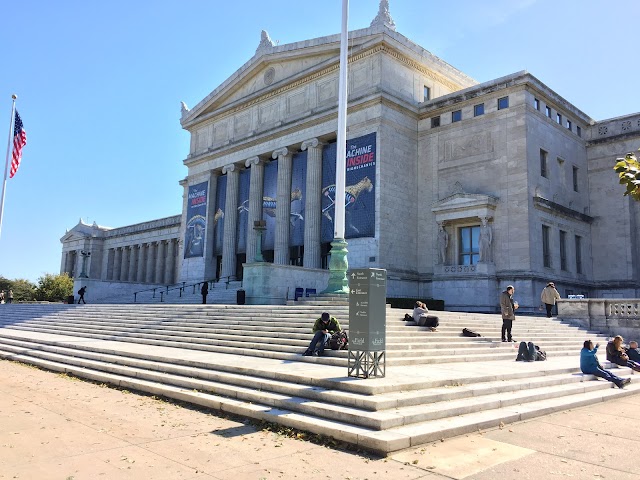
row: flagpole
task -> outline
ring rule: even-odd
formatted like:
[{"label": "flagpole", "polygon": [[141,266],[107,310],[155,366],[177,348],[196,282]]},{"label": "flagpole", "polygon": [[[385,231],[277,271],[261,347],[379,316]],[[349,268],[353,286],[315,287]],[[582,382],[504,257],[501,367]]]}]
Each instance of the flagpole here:
[{"label": "flagpole", "polygon": [[17,94],[12,94],[12,108],[10,120],[10,124],[8,142],[7,147],[5,167],[3,183],[2,192],[0,199],[0,236],[1,236],[4,205],[5,195],[6,189],[7,177],[9,165],[9,156],[12,151],[11,147],[12,143],[12,134],[15,112],[15,102],[17,98]]}]

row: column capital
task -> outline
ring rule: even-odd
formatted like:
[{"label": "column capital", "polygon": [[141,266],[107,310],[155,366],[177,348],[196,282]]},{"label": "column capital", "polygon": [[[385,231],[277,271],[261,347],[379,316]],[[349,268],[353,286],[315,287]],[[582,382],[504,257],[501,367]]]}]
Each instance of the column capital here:
[{"label": "column capital", "polygon": [[274,150],[272,154],[272,159],[276,159],[279,157],[285,157],[293,154],[293,152],[287,147],[282,147],[282,148]]},{"label": "column capital", "polygon": [[301,146],[301,150],[306,150],[309,148],[313,148],[322,147],[325,143],[320,141],[318,138],[312,138],[302,142]]},{"label": "column capital", "polygon": [[250,158],[245,161],[245,167],[249,168],[251,165],[255,165],[264,164],[268,162],[262,159],[258,156],[255,156]]},{"label": "column capital", "polygon": [[222,169],[222,174],[233,173],[231,172],[239,171],[239,167],[234,163],[230,163],[232,164],[225,165]]}]

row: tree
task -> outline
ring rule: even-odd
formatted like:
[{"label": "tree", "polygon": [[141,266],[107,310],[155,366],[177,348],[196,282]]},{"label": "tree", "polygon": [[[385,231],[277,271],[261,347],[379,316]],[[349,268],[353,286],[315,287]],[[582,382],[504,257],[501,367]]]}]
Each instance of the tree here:
[{"label": "tree", "polygon": [[24,279],[14,279],[11,283],[11,288],[13,292],[14,296],[14,302],[22,302],[33,301],[35,297],[35,290],[36,286],[28,280]]},{"label": "tree", "polygon": [[38,285],[35,292],[36,299],[40,301],[48,301],[57,302],[62,300],[73,294],[73,279],[66,273],[58,275],[50,274],[46,274],[38,279]]},{"label": "tree", "polygon": [[624,195],[630,195],[635,201],[640,201],[640,163],[634,153],[629,153],[623,158],[618,158],[614,169],[619,175],[620,180],[619,183],[627,186]]}]

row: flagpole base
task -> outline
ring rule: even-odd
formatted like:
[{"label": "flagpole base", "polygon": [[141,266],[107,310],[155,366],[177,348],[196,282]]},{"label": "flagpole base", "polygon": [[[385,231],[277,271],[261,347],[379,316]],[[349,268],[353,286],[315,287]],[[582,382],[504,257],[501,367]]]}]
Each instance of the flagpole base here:
[{"label": "flagpole base", "polygon": [[329,265],[329,270],[330,274],[327,288],[321,293],[326,294],[341,294],[345,295],[349,293],[348,281],[347,277],[348,265],[347,256],[348,252],[347,248],[347,242],[341,238],[335,238],[331,244],[332,247],[330,253],[331,257]]}]

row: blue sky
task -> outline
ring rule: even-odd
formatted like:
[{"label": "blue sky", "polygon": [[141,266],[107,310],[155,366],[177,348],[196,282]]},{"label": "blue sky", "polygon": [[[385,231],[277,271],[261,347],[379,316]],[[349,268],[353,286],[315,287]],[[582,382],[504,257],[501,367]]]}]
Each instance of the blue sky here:
[{"label": "blue sky", "polygon": [[[304,2],[290,0],[229,2],[197,0],[148,0],[99,2],[88,0],[22,0],[15,14],[0,29],[4,60],[0,83],[0,139],[7,140],[12,93],[19,95],[17,106],[29,136],[19,173],[8,181],[0,247],[0,275],[11,279],[22,278],[34,281],[44,273],[59,273],[61,250],[60,237],[80,219],[115,228],[180,213],[182,191],[177,182],[188,173],[182,162],[188,153],[189,137],[179,124],[180,100],[192,107],[253,56],[263,28],[280,44],[339,33],[341,0]],[[390,10],[399,32],[480,82],[526,69],[597,121],[640,111],[637,21],[640,16],[640,1],[626,0],[605,3],[593,0],[502,0],[441,2],[410,0],[390,0]],[[349,29],[366,28],[378,11],[378,0],[351,0]]]}]

